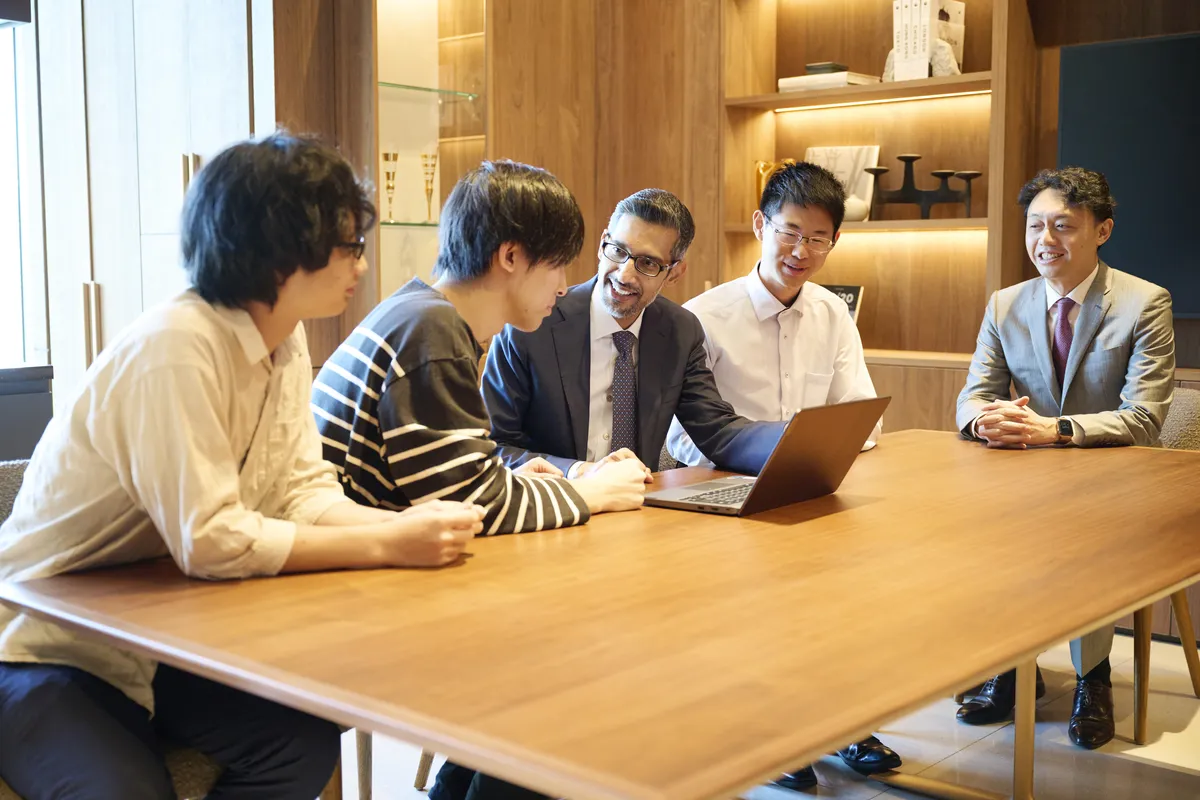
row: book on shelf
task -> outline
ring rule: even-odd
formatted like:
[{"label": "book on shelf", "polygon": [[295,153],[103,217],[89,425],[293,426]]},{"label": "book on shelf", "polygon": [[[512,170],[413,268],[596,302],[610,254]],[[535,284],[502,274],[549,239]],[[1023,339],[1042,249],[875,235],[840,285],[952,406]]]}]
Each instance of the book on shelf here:
[{"label": "book on shelf", "polygon": [[830,73],[807,75],[778,79],[777,83],[779,92],[799,91],[821,89],[837,88],[855,85],[866,85],[880,82],[880,77],[847,71]]}]

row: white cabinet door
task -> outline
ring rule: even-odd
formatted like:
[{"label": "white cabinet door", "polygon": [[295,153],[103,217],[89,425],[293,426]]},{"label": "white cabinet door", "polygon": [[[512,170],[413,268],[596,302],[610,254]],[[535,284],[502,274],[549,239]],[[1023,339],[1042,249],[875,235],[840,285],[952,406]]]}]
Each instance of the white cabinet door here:
[{"label": "white cabinet door", "polygon": [[142,265],[141,300],[144,308],[148,309],[173,297],[188,288],[189,281],[183,268],[180,250],[180,237],[176,234],[153,234],[141,236],[141,261]]},{"label": "white cabinet door", "polygon": [[191,151],[200,157],[201,166],[232,143],[245,139],[251,134],[250,78],[247,4],[245,0],[191,0],[188,4],[188,61]]},{"label": "white cabinet door", "polygon": [[83,0],[88,132],[89,191],[93,279],[100,285],[101,346],[106,346],[142,312],[138,153],[133,0]]},{"label": "white cabinet door", "polygon": [[178,233],[184,190],[183,156],[190,152],[189,133],[187,6],[185,0],[133,0],[140,217],[142,234]]}]

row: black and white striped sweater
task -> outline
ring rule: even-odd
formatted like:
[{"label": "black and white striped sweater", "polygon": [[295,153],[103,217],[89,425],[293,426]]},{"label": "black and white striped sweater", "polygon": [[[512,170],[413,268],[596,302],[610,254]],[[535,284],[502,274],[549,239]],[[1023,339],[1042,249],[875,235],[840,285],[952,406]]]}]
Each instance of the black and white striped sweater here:
[{"label": "black and white striped sweater", "polygon": [[469,327],[445,296],[415,278],[377,306],[328,360],[314,382],[311,405],[323,443],[324,457],[336,467],[347,495],[364,504],[396,510],[435,499],[470,501],[488,508],[483,531],[487,535],[570,526],[586,522],[590,514],[584,501],[568,481],[518,476],[504,466],[490,437],[489,417],[479,390],[478,362],[483,353]]}]

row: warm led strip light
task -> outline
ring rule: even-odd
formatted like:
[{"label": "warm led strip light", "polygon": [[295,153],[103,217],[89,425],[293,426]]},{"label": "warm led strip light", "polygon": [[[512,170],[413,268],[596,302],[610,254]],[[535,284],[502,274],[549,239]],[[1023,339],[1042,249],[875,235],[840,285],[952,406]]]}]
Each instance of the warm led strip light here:
[{"label": "warm led strip light", "polygon": [[775,113],[795,112],[860,106],[948,98],[982,95],[991,93],[990,89],[963,92],[936,94],[917,96],[843,102],[818,105],[802,106],[776,109]]}]

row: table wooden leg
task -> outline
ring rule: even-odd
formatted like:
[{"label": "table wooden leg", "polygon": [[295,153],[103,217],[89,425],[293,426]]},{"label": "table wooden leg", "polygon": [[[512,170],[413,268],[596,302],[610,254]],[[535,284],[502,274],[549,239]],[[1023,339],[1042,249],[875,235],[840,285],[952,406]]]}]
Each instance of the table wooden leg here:
[{"label": "table wooden leg", "polygon": [[1200,656],[1197,651],[1197,642],[1185,589],[1171,594],[1171,600],[1184,654],[1186,659],[1195,695],[1200,698]]},{"label": "table wooden leg", "polygon": [[430,751],[422,750],[418,766],[414,783],[414,787],[420,791],[425,791],[434,758],[434,753]]},{"label": "table wooden leg", "polygon": [[1135,612],[1134,627],[1135,640],[1134,675],[1135,690],[1134,735],[1134,744],[1145,745],[1147,738],[1150,666],[1150,653],[1153,613],[1153,606],[1148,606]]},{"label": "table wooden leg", "polygon": [[1036,660],[1031,660],[1017,666],[1016,699],[1014,711],[1014,753],[1013,800],[1033,800],[1036,699]]},{"label": "table wooden leg", "polygon": [[359,800],[371,800],[373,771],[372,760],[372,733],[356,730],[356,745],[358,769]]}]

